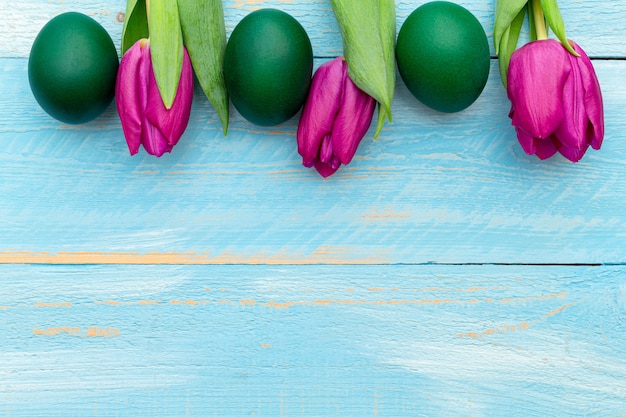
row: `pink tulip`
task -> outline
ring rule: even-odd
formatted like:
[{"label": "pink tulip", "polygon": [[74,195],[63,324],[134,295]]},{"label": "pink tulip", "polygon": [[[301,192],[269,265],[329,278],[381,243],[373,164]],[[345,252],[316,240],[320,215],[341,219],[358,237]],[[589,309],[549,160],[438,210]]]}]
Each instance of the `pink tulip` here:
[{"label": "pink tulip", "polygon": [[347,64],[341,56],[323,64],[314,74],[309,94],[300,118],[297,134],[298,151],[303,158],[303,165],[307,167],[314,166],[323,177],[328,177],[338,170],[341,164],[347,165],[352,159],[361,140],[369,129],[372,119],[376,101],[357,87],[348,76]]},{"label": "pink tulip", "polygon": [[527,154],[535,154],[542,160],[554,155],[557,151],[574,163],[582,158],[589,146],[596,150],[600,149],[604,135],[604,122],[602,97],[600,87],[590,59],[578,45],[570,41],[573,48],[580,56],[571,55],[557,40],[547,39],[529,43],[514,52],[511,58],[507,79],[507,89],[512,108],[509,115],[516,130],[518,140]]},{"label": "pink tulip", "polygon": [[166,152],[170,152],[179,140],[186,128],[189,120],[193,96],[193,72],[190,59],[185,49],[182,70],[176,97],[170,109],[166,108],[161,98],[153,70],[148,40],[143,39],[138,41],[126,52],[121,61],[118,74],[115,94],[117,107],[123,130],[131,155],[136,154],[142,144],[148,153],[160,157]]}]

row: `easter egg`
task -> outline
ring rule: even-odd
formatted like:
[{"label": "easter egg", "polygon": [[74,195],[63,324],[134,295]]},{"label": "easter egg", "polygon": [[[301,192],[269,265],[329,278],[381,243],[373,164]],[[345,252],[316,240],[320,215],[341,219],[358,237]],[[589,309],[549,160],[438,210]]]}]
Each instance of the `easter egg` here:
[{"label": "easter egg", "polygon": [[420,6],[411,13],[402,25],[397,38],[396,53],[398,70],[409,91],[422,103],[436,110],[449,113],[461,111],[471,105],[480,96],[487,82],[490,66],[490,54],[488,41],[483,27],[473,14],[461,6],[447,1],[433,1]]},{"label": "easter egg", "polygon": [[310,86],[313,66],[313,56],[311,42],[305,30],[297,20],[287,13],[276,9],[260,9],[245,16],[234,29],[227,43],[224,61],[224,73],[227,90],[233,105],[244,118],[257,125],[266,126],[276,125],[287,121],[297,113],[304,103]]},{"label": "easter egg", "polygon": [[38,104],[52,117],[62,122],[70,124],[78,124],[90,121],[101,115],[111,102],[114,96],[116,78],[119,62],[115,45],[106,30],[92,18],[80,13],[70,12],[56,16],[41,29],[31,48],[28,65],[28,76],[31,89]]}]

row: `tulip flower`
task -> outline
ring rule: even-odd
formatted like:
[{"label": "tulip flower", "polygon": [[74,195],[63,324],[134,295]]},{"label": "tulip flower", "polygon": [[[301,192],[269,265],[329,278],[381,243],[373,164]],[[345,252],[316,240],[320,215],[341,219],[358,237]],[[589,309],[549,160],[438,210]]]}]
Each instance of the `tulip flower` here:
[{"label": "tulip flower", "polygon": [[603,106],[600,87],[590,59],[576,43],[570,42],[578,56],[571,55],[557,40],[547,39],[532,42],[515,51],[511,57],[507,80],[507,92],[512,105],[510,116],[515,127],[518,139],[526,153],[530,155],[535,154],[541,159],[546,159],[558,152],[574,163],[582,158],[589,146],[596,150],[600,149],[604,135]]},{"label": "tulip flower", "polygon": [[223,59],[227,41],[222,0],[127,0],[121,39],[121,49],[122,55],[140,39],[149,38],[154,71],[163,100],[169,108],[174,100],[183,60],[183,46],[187,49],[198,84],[216,111],[222,124],[224,134],[227,134],[229,119],[229,101],[223,73]]},{"label": "tulip flower", "polygon": [[[536,154],[542,161],[558,152],[573,162],[579,161],[590,146],[596,150],[600,148],[604,137],[604,116],[601,90],[592,64],[585,52],[575,43],[567,39],[565,28],[556,0],[496,0],[496,18],[494,30],[494,40],[500,63],[501,76],[512,106],[509,115],[515,128],[518,140],[527,154]],[[516,50],[525,15],[529,16],[531,42]],[[548,39],[548,25],[559,40]]]},{"label": "tulip flower", "polygon": [[131,155],[136,154],[142,144],[148,153],[160,157],[166,152],[170,152],[179,140],[186,128],[190,117],[194,88],[193,72],[189,56],[185,48],[184,53],[180,78],[173,103],[170,108],[166,107],[160,94],[153,68],[150,51],[150,42],[146,39],[140,39],[125,54],[121,61],[118,74],[115,94],[117,107],[126,141]]},{"label": "tulip flower", "polygon": [[307,100],[303,108],[298,127],[297,136],[298,150],[303,159],[303,165],[307,167],[315,167],[323,177],[328,177],[338,170],[341,164],[347,165],[352,159],[360,142],[368,130],[371,123],[376,104],[376,100],[358,88],[348,75],[348,65],[342,56],[321,65],[314,75]]}]

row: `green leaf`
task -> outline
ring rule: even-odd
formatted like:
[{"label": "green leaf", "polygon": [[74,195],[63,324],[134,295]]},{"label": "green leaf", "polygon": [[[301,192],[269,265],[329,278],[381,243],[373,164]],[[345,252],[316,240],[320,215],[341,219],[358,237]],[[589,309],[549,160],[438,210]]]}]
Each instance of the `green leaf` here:
[{"label": "green leaf", "polygon": [[527,8],[529,19],[529,23],[530,41],[532,42],[537,40],[537,32],[535,22],[534,10],[531,3],[528,3],[528,7]]},{"label": "green leaf", "polygon": [[201,87],[218,114],[225,134],[227,133],[229,120],[229,104],[223,72],[223,61],[226,44],[226,34],[222,0],[178,0],[178,6],[184,42],[190,56],[191,62]]},{"label": "green leaf", "polygon": [[494,45],[496,50],[496,54],[499,54],[502,38],[508,29],[524,7],[528,2],[528,0],[496,0],[495,22],[494,27]]},{"label": "green leaf", "polygon": [[578,57],[578,55],[569,43],[565,31],[565,27],[563,19],[558,7],[556,0],[541,0],[541,5],[545,15],[548,25],[566,49],[572,54]]},{"label": "green leaf", "polygon": [[177,4],[176,0],[151,0],[149,10],[150,46],[152,62],[156,80],[165,107],[169,109],[173,104],[177,91],[182,69],[183,55],[183,41]]},{"label": "green leaf", "polygon": [[375,136],[379,134],[386,119],[392,122],[391,108],[395,87],[396,68],[395,53],[396,23],[395,2],[391,0],[330,0],[342,36],[344,49],[344,56],[348,64],[348,73],[353,82],[362,90],[374,98],[379,104],[379,112],[378,123]]},{"label": "green leaf", "polygon": [[504,86],[507,87],[507,77],[510,60],[517,47],[518,41],[527,11],[526,7],[522,7],[518,14],[507,28],[501,38],[499,46],[500,53],[498,57],[501,77]]},{"label": "green leaf", "polygon": [[146,7],[146,0],[128,0],[126,8],[125,17],[122,35],[121,49],[122,55],[139,40],[143,38],[148,38],[149,34]]}]

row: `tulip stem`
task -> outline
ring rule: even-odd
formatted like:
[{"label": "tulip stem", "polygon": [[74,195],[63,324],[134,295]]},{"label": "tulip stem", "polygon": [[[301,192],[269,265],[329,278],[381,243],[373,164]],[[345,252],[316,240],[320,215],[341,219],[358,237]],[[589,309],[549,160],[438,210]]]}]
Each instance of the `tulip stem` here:
[{"label": "tulip stem", "polygon": [[531,0],[532,2],[533,15],[534,19],[535,29],[537,40],[543,40],[548,39],[547,29],[546,25],[544,12],[540,0]]}]

